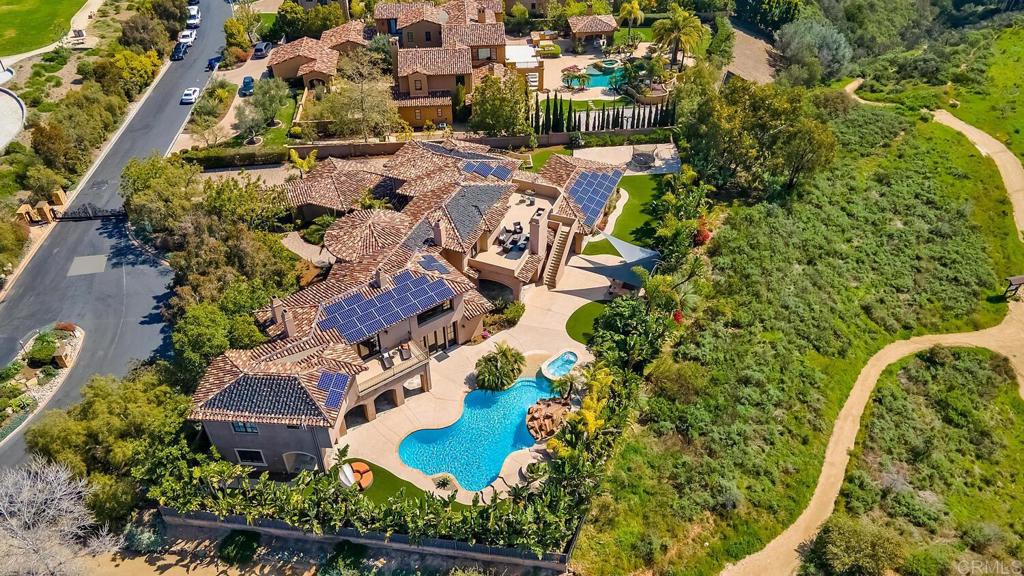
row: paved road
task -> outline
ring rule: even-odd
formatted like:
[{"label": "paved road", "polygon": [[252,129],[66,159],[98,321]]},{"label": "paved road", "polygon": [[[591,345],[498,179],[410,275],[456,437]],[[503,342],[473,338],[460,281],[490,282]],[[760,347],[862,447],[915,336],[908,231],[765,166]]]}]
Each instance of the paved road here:
[{"label": "paved road", "polygon": [[[169,351],[169,333],[158,312],[169,295],[167,289],[172,277],[171,271],[135,248],[127,239],[123,227],[115,221],[60,222],[44,242],[0,306],[0,363],[6,364],[16,355],[20,341],[39,327],[57,321],[71,321],[83,327],[86,332],[85,346],[74,368],[46,408],[66,407],[80,399],[79,390],[93,374],[124,374],[136,359],[145,359]],[[231,13],[230,5],[221,0],[201,0],[204,21],[197,41],[185,60],[172,63],[155,88],[81,189],[71,208],[90,202],[101,207],[119,207],[118,180],[123,167],[132,157],[166,153],[186,118],[189,108],[178,104],[184,88],[205,85],[209,74],[205,69],[207,59],[217,54],[223,46],[223,23]],[[0,466],[15,466],[26,458],[23,434],[17,434],[0,447]]]}]

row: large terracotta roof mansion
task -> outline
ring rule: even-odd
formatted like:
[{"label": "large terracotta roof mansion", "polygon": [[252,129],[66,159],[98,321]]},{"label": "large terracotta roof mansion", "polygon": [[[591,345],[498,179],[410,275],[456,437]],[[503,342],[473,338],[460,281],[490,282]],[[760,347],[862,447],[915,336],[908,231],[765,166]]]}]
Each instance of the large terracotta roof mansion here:
[{"label": "large terracotta roof mansion", "polygon": [[[325,213],[336,217],[324,235],[324,248],[337,258],[325,278],[254,313],[270,340],[252,350],[231,350],[211,362],[195,393],[190,418],[202,423],[210,440],[228,460],[281,472],[329,465],[335,445],[354,421],[374,418],[382,396],[398,407],[412,389],[430,390],[430,355],[480,336],[483,316],[494,306],[481,292],[483,285],[502,286],[517,298],[533,286],[555,287],[570,253],[580,250],[583,237],[599,226],[613,199],[622,168],[555,154],[538,174],[523,172],[517,159],[490,152],[487,146],[450,140],[442,142],[410,141],[387,161],[324,159],[302,179],[285,185],[290,204],[304,221]],[[392,209],[360,209],[360,201],[368,189],[373,196],[390,201]]]}]

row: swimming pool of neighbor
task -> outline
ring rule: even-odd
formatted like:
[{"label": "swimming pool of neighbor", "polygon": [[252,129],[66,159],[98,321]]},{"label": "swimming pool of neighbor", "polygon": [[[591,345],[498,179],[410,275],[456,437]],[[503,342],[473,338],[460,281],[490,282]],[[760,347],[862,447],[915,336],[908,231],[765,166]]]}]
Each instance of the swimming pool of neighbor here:
[{"label": "swimming pool of neighbor", "polygon": [[607,88],[611,86],[612,80],[621,75],[621,68],[613,70],[606,71],[599,69],[590,64],[585,71],[589,77],[587,87],[592,88]]},{"label": "swimming pool of neighbor", "polygon": [[547,379],[540,376],[519,378],[509,389],[499,392],[474,390],[465,397],[462,415],[456,422],[444,428],[419,430],[408,435],[399,446],[399,456],[404,463],[429,475],[444,473],[451,474],[463,489],[475,491],[484,489],[497,478],[508,455],[514,451],[535,445],[535,441],[528,431],[525,422],[528,409],[539,400],[556,396]]}]

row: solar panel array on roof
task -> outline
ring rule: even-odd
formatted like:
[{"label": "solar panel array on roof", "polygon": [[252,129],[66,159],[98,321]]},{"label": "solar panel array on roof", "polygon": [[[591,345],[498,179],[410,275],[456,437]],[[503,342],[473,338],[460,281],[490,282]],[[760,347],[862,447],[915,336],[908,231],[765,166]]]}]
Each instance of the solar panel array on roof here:
[{"label": "solar panel array on roof", "polygon": [[508,181],[513,173],[511,169],[496,162],[467,162],[462,165],[462,170],[467,173],[474,173],[482,177],[492,176],[504,181]]},{"label": "solar panel array on roof", "polygon": [[448,148],[440,144],[428,142],[421,142],[424,147],[432,152],[454,158],[469,160],[490,160],[494,158],[485,154],[469,151]]},{"label": "solar panel array on roof", "polygon": [[361,342],[368,337],[407,318],[411,317],[455,296],[454,292],[443,279],[431,280],[427,277],[414,274],[407,270],[393,277],[394,287],[370,298],[366,298],[361,293],[356,293],[325,307],[325,318],[317,324],[321,330],[335,330],[351,343]]},{"label": "solar panel array on roof", "polygon": [[621,170],[615,170],[610,174],[599,172],[582,172],[573,183],[569,190],[570,195],[584,213],[584,220],[587,225],[594,225],[598,220],[606,204],[613,193],[622,174]]},{"label": "solar panel array on roof", "polygon": [[432,255],[428,254],[421,257],[420,262],[420,266],[425,270],[446,274],[449,272],[448,268],[445,266]]},{"label": "solar panel array on roof", "polygon": [[325,404],[328,408],[338,408],[345,395],[350,379],[350,375],[343,373],[325,372],[320,375],[317,385],[317,388],[328,393]]}]

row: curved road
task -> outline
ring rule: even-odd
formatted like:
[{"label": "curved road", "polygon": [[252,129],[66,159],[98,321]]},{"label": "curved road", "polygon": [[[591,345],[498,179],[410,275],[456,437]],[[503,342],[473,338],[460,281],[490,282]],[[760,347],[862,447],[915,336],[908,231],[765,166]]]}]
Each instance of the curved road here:
[{"label": "curved road", "polygon": [[[909,355],[937,345],[986,348],[1008,357],[1017,374],[1020,394],[1024,398],[1024,301],[1010,301],[1008,314],[998,326],[968,333],[926,335],[890,343],[872,356],[860,373],[835,423],[827,448],[816,488],[809,503],[797,520],[761,550],[724,569],[723,576],[787,576],[796,572],[802,562],[798,549],[815,536],[819,528],[831,515],[844,480],[850,452],[854,447],[863,413],[878,379],[887,366]],[[988,134],[966,123],[944,110],[936,110],[934,120],[961,133],[985,155],[992,158],[1000,173],[1013,207],[1015,222],[1019,230],[1024,230],[1024,168],[1018,158],[1000,142]],[[852,94],[860,82],[856,82],[846,89]]]},{"label": "curved road", "polygon": [[[167,297],[172,271],[131,245],[119,221],[58,222],[0,304],[0,366],[15,358],[20,342],[41,326],[61,320],[78,324],[88,333],[84,347],[68,378],[45,406],[49,409],[69,406],[80,398],[79,389],[95,374],[125,374],[135,360],[169,352],[169,333],[158,312]],[[224,44],[223,23],[231,14],[231,5],[221,0],[201,0],[203,23],[197,41],[184,60],[172,63],[82,185],[70,209],[90,202],[104,209],[122,206],[117,187],[122,169],[131,158],[167,152],[187,117],[189,107],[178,104],[182,91],[190,86],[204,87],[210,74],[205,70],[207,59],[219,53]],[[0,445],[0,466],[15,466],[26,459],[23,429]]]}]

